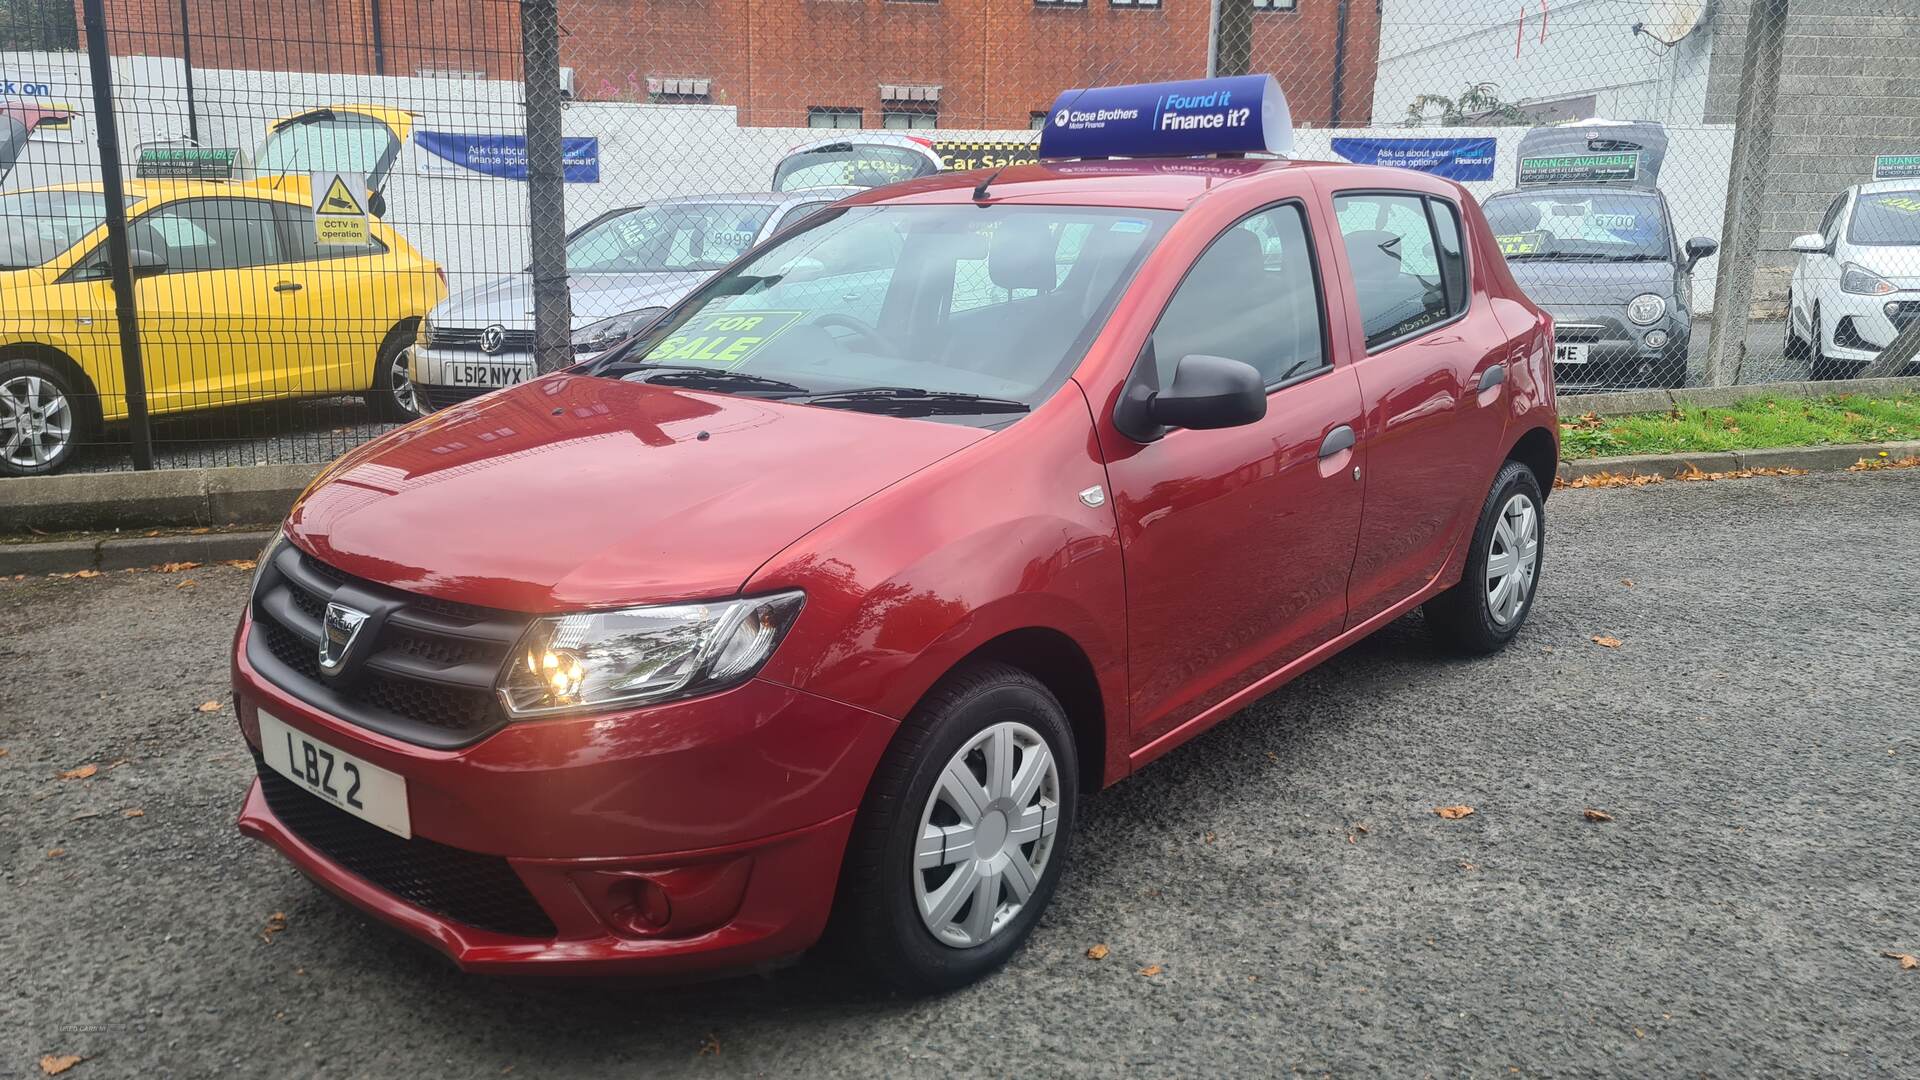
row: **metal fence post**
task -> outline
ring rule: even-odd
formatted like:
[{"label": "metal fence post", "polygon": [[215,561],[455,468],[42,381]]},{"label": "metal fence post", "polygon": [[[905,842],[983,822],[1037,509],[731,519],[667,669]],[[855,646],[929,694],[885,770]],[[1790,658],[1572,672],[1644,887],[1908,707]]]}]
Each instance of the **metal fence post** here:
[{"label": "metal fence post", "polygon": [[95,127],[99,150],[110,278],[114,295],[133,462],[137,469],[149,470],[155,467],[128,239],[119,137],[114,106],[114,91],[103,0],[83,0],[83,17],[91,75]]},{"label": "metal fence post", "polygon": [[562,114],[564,106],[561,92],[556,0],[521,0],[520,17],[524,56],[524,82],[530,227],[530,274],[533,288],[535,368],[539,374],[555,371],[573,364],[570,303],[566,270]]},{"label": "metal fence post", "polygon": [[1722,240],[1706,369],[1707,383],[1714,386],[1736,385],[1741,379],[1759,249],[1759,241],[1789,0],[1753,0],[1748,17],[1735,119],[1736,125],[1723,217]]}]

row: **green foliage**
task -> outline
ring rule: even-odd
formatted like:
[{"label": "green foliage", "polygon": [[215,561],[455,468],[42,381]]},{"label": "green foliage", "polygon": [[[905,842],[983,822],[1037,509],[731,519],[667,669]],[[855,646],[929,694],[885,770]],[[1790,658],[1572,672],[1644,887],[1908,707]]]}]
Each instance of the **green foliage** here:
[{"label": "green foliage", "polygon": [[[1726,408],[1677,408],[1670,412],[1611,417],[1588,415],[1561,421],[1562,457],[1569,460],[1605,456],[1698,452],[1882,442],[1920,439],[1920,392],[1883,397],[1833,395],[1812,400],[1761,394]],[[1577,399],[1563,399],[1563,403],[1577,404]]]},{"label": "green foliage", "polygon": [[1443,127],[1462,126],[1501,126],[1530,124],[1533,120],[1518,105],[1500,100],[1497,84],[1490,82],[1469,83],[1457,98],[1439,94],[1420,94],[1408,105],[1405,126],[1420,127],[1436,124]]},{"label": "green foliage", "polygon": [[79,38],[75,6],[72,0],[0,0],[0,50],[39,51],[74,51],[78,49]]}]

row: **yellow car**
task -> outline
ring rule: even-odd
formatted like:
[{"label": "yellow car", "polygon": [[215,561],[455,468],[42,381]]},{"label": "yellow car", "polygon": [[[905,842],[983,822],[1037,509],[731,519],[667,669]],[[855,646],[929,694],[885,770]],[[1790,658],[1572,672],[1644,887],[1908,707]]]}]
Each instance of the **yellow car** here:
[{"label": "yellow car", "polygon": [[[446,293],[445,273],[391,228],[373,219],[365,246],[319,246],[305,178],[281,191],[266,183],[139,180],[126,185],[129,236],[149,410],[156,414],[297,396],[362,392],[381,417],[403,419],[413,415],[406,366],[417,323]],[[0,194],[0,476],[55,472],[104,423],[127,416],[122,360],[105,244],[105,201],[98,184],[73,184]]]}]

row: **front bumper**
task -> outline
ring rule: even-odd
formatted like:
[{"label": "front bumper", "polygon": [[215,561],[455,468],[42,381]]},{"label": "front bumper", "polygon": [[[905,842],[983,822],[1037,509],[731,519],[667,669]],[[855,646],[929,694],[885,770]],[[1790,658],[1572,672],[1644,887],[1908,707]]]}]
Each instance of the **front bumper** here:
[{"label": "front bumper", "polygon": [[[1555,322],[1555,344],[1586,345],[1586,363],[1554,363],[1556,390],[1567,391],[1628,389],[1685,385],[1691,319],[1671,314],[1649,326],[1634,326],[1617,308],[1547,307]],[[1646,344],[1647,335],[1655,331],[1665,332],[1666,342],[1656,347]]]},{"label": "front bumper", "polygon": [[1833,289],[1821,299],[1823,351],[1827,359],[1863,363],[1873,361],[1905,326],[1920,318],[1920,291],[1904,291],[1878,296],[1856,295]]},{"label": "front bumper", "polygon": [[249,617],[237,637],[233,671],[237,712],[245,739],[259,753],[259,711],[405,778],[414,839],[387,834],[268,772],[250,786],[239,820],[240,831],[273,846],[316,882],[365,912],[443,951],[464,969],[519,973],[668,975],[753,967],[799,953],[815,941],[825,925],[854,812],[896,724],[886,717],[758,679],[708,697],[606,715],[514,723],[458,750],[430,750],[322,714],[259,675],[246,660]]}]

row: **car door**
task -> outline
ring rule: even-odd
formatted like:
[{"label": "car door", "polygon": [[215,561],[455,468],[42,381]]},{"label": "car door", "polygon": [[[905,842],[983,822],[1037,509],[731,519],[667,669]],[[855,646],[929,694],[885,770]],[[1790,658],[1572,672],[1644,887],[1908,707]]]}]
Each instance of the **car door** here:
[{"label": "car door", "polygon": [[301,338],[310,360],[302,392],[363,391],[370,387],[379,348],[406,308],[405,286],[399,278],[387,273],[389,258],[386,247],[370,232],[367,244],[318,245],[312,209],[301,204],[275,203],[274,208],[282,224],[285,258],[274,266],[273,301],[268,315],[275,338]]},{"label": "car door", "polygon": [[1175,366],[1184,355],[1207,354],[1243,360],[1262,372],[1269,385],[1268,414],[1255,424],[1220,430],[1171,430],[1158,440],[1109,457],[1109,472],[1126,564],[1131,711],[1136,744],[1144,747],[1341,632],[1346,588],[1362,506],[1352,436],[1362,422],[1360,393],[1352,371],[1329,347],[1314,216],[1297,200],[1272,205],[1225,229],[1196,261],[1163,312],[1149,341],[1157,385],[1168,386]]},{"label": "car door", "polygon": [[1500,456],[1505,424],[1503,380],[1514,349],[1483,296],[1474,295],[1458,209],[1449,199],[1412,191],[1335,192],[1333,199],[1346,278],[1354,301],[1346,330],[1358,359],[1353,366],[1368,407],[1361,439],[1366,448],[1365,504],[1348,600],[1348,625],[1357,625],[1421,591],[1440,574],[1470,517],[1478,511]]},{"label": "car door", "polygon": [[311,363],[305,337],[271,321],[276,265],[283,257],[280,228],[271,206],[262,200],[220,197],[183,199],[164,204],[136,218],[129,226],[130,247],[147,249],[165,261],[166,271],[139,279],[135,287],[151,408],[156,412],[223,405],[281,393],[301,383]]}]

